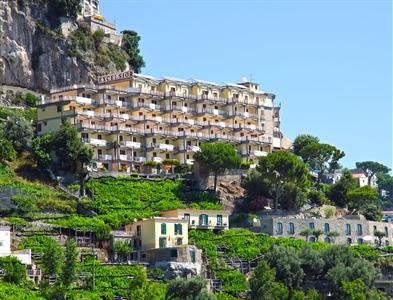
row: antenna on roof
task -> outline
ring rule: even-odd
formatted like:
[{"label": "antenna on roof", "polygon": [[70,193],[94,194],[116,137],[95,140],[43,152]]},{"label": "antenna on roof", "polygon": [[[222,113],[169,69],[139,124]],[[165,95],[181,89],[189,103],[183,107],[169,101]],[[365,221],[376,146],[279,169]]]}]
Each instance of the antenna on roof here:
[{"label": "antenna on roof", "polygon": [[242,76],[242,81],[245,82],[247,82],[247,78],[244,76],[243,78]]}]

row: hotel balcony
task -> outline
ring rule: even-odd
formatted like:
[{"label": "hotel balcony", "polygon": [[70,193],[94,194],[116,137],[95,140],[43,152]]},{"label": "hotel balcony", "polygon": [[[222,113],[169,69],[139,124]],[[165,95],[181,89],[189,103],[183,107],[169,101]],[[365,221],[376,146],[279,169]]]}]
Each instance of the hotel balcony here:
[{"label": "hotel balcony", "polygon": [[200,127],[209,125],[207,121],[198,121],[191,119],[183,119],[173,118],[171,119],[167,119],[168,123],[172,126],[175,126],[184,125],[188,127],[192,127],[196,126]]},{"label": "hotel balcony", "polygon": [[99,104],[100,103],[96,100],[90,98],[75,96],[68,96],[64,97],[56,99],[45,99],[41,101],[40,105],[54,103],[65,101],[68,101],[75,102],[82,105],[91,106],[97,107]]},{"label": "hotel balcony", "polygon": [[[257,126],[255,125],[246,125],[238,124],[234,124],[233,127],[233,129],[237,131],[244,130],[253,131],[257,130]],[[259,130],[259,127],[258,128]]]},{"label": "hotel balcony", "polygon": [[179,147],[179,152],[197,152],[201,151],[200,147],[199,146],[195,146],[187,145],[186,147],[182,146]]},{"label": "hotel balcony", "polygon": [[190,94],[186,93],[170,92],[166,92],[165,94],[165,98],[177,98],[190,100],[194,101],[198,99],[199,98],[195,95]]},{"label": "hotel balcony", "polygon": [[227,104],[228,100],[228,99],[217,97],[216,97],[209,95],[205,95],[201,94],[203,95],[198,96],[198,100],[201,100],[205,102],[208,102],[222,104]]},{"label": "hotel balcony", "polygon": [[111,143],[107,142],[109,141],[98,139],[94,139],[84,138],[82,139],[84,143],[91,145],[104,147],[111,146]]},{"label": "hotel balcony", "polygon": [[165,93],[160,91],[155,91],[147,89],[142,88],[128,88],[127,91],[129,94],[138,95],[143,95],[162,98],[165,96]]},{"label": "hotel balcony", "polygon": [[138,103],[131,105],[131,108],[135,110],[136,109],[145,109],[149,110],[160,111],[162,107],[161,106],[161,105],[150,103],[146,103],[138,102]]},{"label": "hotel balcony", "polygon": [[238,117],[246,119],[257,119],[257,115],[256,114],[252,114],[247,112],[230,112],[228,113],[227,114],[227,118],[234,118]]},{"label": "hotel balcony", "polygon": [[146,161],[146,158],[144,157],[135,156],[127,155],[119,155],[119,160],[122,161],[127,162],[131,162],[142,163]]},{"label": "hotel balcony", "polygon": [[175,146],[173,145],[168,144],[164,144],[152,143],[151,146],[151,148],[163,151],[173,151],[175,150]]},{"label": "hotel balcony", "polygon": [[196,112],[197,115],[204,115],[209,114],[219,116],[225,116],[227,113],[221,110],[208,108],[201,108],[203,109],[198,109]]},{"label": "hotel balcony", "polygon": [[163,108],[163,111],[167,112],[171,111],[175,112],[188,113],[192,114],[195,113],[195,109],[189,107],[173,105],[171,106],[167,106]]},{"label": "hotel balcony", "polygon": [[112,161],[112,155],[106,154],[103,155],[102,153],[101,155],[97,155],[97,159],[103,161]]},{"label": "hotel balcony", "polygon": [[137,142],[129,141],[122,141],[120,144],[121,147],[125,147],[135,149],[141,149],[142,147],[141,143]]}]

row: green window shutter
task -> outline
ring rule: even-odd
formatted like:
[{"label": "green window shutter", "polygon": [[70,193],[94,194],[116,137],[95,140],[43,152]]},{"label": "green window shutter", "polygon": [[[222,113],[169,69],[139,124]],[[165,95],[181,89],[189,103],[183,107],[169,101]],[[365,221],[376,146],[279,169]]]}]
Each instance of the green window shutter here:
[{"label": "green window shutter", "polygon": [[179,234],[182,235],[182,224],[178,224]]},{"label": "green window shutter", "polygon": [[161,234],[166,234],[166,225],[167,224],[163,223],[161,225]]}]

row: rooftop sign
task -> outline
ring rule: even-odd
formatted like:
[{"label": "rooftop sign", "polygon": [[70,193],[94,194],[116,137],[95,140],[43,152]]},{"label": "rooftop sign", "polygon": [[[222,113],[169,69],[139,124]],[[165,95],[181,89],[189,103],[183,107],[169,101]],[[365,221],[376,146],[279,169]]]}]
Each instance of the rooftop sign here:
[{"label": "rooftop sign", "polygon": [[133,75],[133,72],[131,71],[126,71],[124,72],[110,74],[102,76],[98,76],[97,79],[98,84],[103,84],[115,81],[122,80],[131,79]]}]

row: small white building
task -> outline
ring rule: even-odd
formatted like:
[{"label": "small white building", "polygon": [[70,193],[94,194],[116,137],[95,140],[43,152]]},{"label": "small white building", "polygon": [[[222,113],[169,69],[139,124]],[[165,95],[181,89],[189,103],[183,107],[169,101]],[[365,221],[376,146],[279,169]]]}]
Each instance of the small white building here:
[{"label": "small white building", "polygon": [[11,251],[11,236],[10,227],[0,227],[0,257],[13,256],[19,259],[23,264],[30,265],[32,264],[31,255],[31,249],[26,249],[18,251]]},{"label": "small white building", "polygon": [[[368,185],[368,178],[364,171],[360,169],[353,169],[355,170],[351,170],[352,176],[356,181],[358,187],[364,187],[362,186]],[[373,175],[371,179],[370,186],[373,188],[377,188],[377,179],[375,175]]]}]

